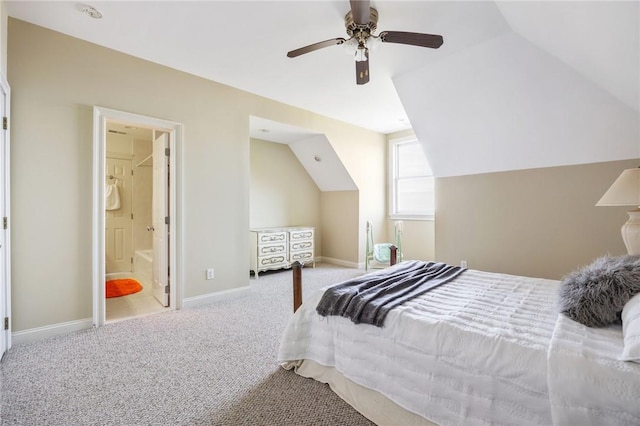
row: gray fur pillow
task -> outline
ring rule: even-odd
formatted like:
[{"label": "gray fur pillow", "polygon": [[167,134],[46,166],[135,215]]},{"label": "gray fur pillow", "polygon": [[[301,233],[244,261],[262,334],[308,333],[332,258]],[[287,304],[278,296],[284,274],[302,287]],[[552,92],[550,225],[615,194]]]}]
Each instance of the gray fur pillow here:
[{"label": "gray fur pillow", "polygon": [[571,273],[563,278],[559,290],[560,311],[568,317],[589,327],[602,327],[619,321],[621,312],[631,297],[640,292],[640,255],[627,255],[618,257],[601,257],[589,265]]}]

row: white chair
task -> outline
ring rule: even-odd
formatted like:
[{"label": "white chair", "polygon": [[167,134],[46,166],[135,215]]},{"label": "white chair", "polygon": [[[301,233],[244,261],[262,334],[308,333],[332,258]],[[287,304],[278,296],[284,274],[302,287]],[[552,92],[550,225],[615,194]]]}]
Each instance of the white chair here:
[{"label": "white chair", "polygon": [[402,261],[402,247],[401,243],[403,223],[402,221],[395,221],[394,225],[395,243],[374,243],[373,232],[373,227],[371,222],[367,220],[366,237],[365,271],[372,269],[380,269],[390,266],[391,256],[391,246],[394,245],[397,247],[397,254],[396,261],[398,262]]}]

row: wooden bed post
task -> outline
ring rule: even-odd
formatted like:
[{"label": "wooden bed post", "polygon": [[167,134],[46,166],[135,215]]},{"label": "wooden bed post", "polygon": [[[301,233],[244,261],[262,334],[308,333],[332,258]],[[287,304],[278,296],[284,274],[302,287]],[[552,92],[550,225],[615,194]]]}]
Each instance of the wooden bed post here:
[{"label": "wooden bed post", "polygon": [[[302,303],[302,282],[301,271],[303,266],[298,260],[292,264],[293,286],[293,308],[294,314]],[[397,264],[397,252],[398,248],[394,245],[390,245],[390,266]]]},{"label": "wooden bed post", "polygon": [[394,245],[391,245],[390,248],[390,265],[392,266],[396,264],[397,262],[397,252],[398,248]]},{"label": "wooden bed post", "polygon": [[293,309],[295,313],[302,303],[302,287],[301,274],[302,264],[297,261],[292,264],[293,280]]}]

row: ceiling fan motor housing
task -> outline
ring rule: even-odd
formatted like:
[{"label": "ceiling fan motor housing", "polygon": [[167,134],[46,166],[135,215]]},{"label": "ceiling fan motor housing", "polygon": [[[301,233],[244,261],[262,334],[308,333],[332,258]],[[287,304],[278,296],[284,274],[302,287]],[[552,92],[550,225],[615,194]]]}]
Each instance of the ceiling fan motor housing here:
[{"label": "ceiling fan motor housing", "polygon": [[364,42],[370,36],[374,33],[377,27],[378,17],[378,13],[376,9],[370,6],[370,18],[368,23],[363,25],[359,25],[355,22],[353,18],[353,14],[351,10],[346,14],[345,19],[345,25],[347,34],[351,37],[355,37],[359,42]]}]

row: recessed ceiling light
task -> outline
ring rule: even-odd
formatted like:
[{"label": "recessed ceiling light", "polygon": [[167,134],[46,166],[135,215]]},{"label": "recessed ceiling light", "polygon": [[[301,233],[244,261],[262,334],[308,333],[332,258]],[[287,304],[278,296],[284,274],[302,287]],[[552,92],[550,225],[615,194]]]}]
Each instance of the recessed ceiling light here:
[{"label": "recessed ceiling light", "polygon": [[269,133],[270,131],[270,130],[263,128],[258,129],[259,132],[264,133]]},{"label": "recessed ceiling light", "polygon": [[95,19],[100,19],[104,16],[103,15],[100,11],[95,8],[87,5],[82,8],[82,12],[91,17]]}]

